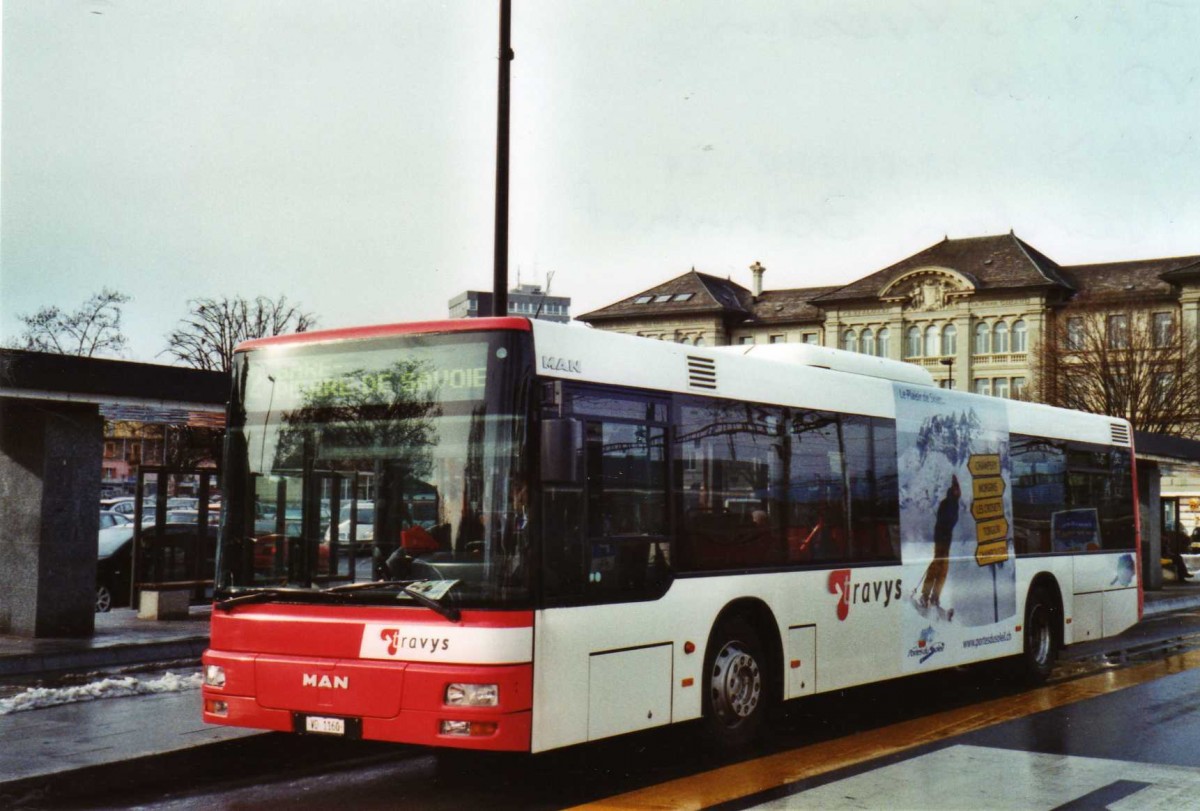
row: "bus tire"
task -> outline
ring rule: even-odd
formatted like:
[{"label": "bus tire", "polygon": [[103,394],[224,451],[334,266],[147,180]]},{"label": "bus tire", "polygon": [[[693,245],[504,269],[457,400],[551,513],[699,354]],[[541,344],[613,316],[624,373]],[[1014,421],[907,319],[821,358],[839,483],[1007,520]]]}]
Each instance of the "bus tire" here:
[{"label": "bus tire", "polygon": [[743,747],[757,739],[763,730],[770,703],[769,677],[766,657],[759,633],[743,617],[733,617],[723,621],[715,628],[706,652],[705,667],[703,712],[706,740],[713,749],[730,750]]},{"label": "bus tire", "polygon": [[1057,606],[1045,588],[1034,588],[1030,593],[1026,602],[1023,636],[1024,644],[1021,660],[1021,672],[1026,681],[1033,684],[1043,684],[1051,674],[1057,660],[1059,644],[1059,636],[1057,626]]}]

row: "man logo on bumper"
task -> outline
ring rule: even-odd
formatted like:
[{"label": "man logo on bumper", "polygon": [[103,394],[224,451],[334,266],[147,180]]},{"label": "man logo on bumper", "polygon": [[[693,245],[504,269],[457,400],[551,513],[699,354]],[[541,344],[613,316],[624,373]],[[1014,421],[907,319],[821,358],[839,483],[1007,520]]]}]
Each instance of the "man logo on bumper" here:
[{"label": "man logo on bumper", "polygon": [[347,676],[335,676],[331,677],[323,674],[311,674],[305,673],[302,677],[302,686],[335,689],[349,689],[349,680]]}]

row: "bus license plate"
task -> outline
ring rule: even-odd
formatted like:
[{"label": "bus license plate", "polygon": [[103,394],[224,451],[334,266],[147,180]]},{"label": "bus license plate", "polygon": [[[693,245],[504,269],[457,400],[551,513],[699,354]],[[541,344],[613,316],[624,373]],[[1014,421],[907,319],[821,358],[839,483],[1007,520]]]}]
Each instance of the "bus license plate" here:
[{"label": "bus license plate", "polygon": [[305,728],[306,732],[333,735],[345,735],[346,728],[344,719],[339,718],[312,716],[305,717]]}]

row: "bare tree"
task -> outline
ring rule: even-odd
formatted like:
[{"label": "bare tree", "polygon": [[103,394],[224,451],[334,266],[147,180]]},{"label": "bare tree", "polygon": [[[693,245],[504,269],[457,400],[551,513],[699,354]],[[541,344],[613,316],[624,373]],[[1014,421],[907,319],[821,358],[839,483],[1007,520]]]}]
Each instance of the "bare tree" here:
[{"label": "bare tree", "polygon": [[1031,399],[1066,408],[1127,418],[1135,430],[1178,436],[1196,436],[1200,431],[1200,350],[1194,336],[1183,334],[1178,325],[1178,314],[1172,306],[1157,314],[1150,305],[1100,299],[1088,299],[1072,304],[1056,313],[1054,322],[1032,353],[1035,375],[1029,394]]},{"label": "bare tree", "polygon": [[166,464],[173,467],[186,468],[218,464],[222,457],[224,428],[183,424],[168,426],[166,434]]},{"label": "bare tree", "polygon": [[242,341],[294,332],[305,332],[317,324],[316,316],[288,303],[285,295],[274,301],[261,295],[251,301],[239,296],[233,297],[191,299],[188,303],[189,313],[167,337],[169,347],[163,351],[179,362],[197,369],[229,371],[232,367],[234,349]]},{"label": "bare tree", "polygon": [[100,292],[92,295],[74,312],[68,313],[55,306],[44,307],[31,315],[19,315],[18,319],[25,325],[25,329],[13,342],[16,348],[42,352],[90,357],[100,354],[109,353],[119,356],[127,346],[127,340],[121,330],[122,306],[132,300],[129,295],[104,287]]}]

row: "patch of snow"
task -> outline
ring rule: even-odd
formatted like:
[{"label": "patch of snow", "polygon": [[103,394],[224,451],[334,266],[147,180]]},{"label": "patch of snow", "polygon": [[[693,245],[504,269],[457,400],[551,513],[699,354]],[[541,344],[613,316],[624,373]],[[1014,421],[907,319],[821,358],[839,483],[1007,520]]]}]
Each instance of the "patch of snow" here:
[{"label": "patch of snow", "polygon": [[64,687],[39,687],[29,688],[11,697],[0,699],[0,716],[12,713],[92,700],[187,691],[199,689],[203,679],[199,672],[184,676],[168,672],[158,678],[142,679],[132,676],[105,678],[87,684]]}]

